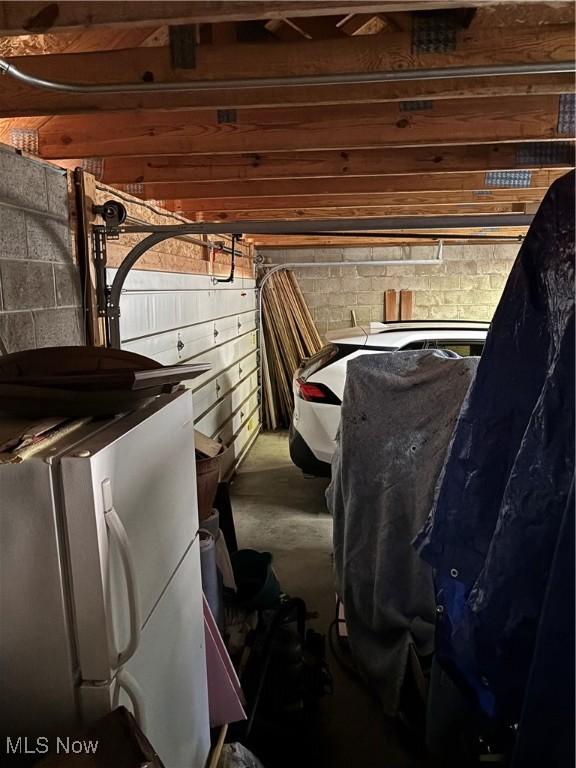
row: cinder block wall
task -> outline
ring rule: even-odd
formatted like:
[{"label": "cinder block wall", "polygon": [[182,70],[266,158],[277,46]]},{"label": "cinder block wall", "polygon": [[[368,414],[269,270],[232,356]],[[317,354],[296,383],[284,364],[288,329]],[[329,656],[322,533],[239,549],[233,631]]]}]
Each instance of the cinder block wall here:
[{"label": "cinder block wall", "polygon": [[[304,262],[318,262],[318,267],[293,269],[320,333],[351,326],[351,310],[355,311],[357,323],[384,320],[384,292],[389,289],[414,291],[414,319],[457,319],[490,320],[492,316],[519,248],[517,244],[479,244],[475,245],[444,245],[442,263],[427,265],[410,264],[387,266],[378,266],[370,263],[378,260],[401,259],[434,259],[438,251],[435,245],[345,248],[262,250],[265,259],[271,263]],[[325,264],[331,261],[363,261],[365,265],[353,267],[331,266]]]},{"label": "cinder block wall", "polygon": [[69,222],[67,179],[64,172],[45,164],[23,157],[10,148],[0,145],[0,336],[9,352],[36,347],[84,344],[84,336],[79,273],[73,252]]}]

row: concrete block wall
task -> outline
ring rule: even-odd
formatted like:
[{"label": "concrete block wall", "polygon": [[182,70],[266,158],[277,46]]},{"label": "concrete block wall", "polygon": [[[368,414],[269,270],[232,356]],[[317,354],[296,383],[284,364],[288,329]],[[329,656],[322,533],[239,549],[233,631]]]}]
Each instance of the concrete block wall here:
[{"label": "concrete block wall", "polygon": [[0,336],[9,353],[35,347],[84,344],[84,337],[80,277],[75,259],[69,222],[69,209],[66,173],[48,165],[20,155],[10,148],[0,145]]},{"label": "concrete block wall", "polygon": [[[351,309],[355,312],[357,323],[384,320],[384,294],[387,289],[414,291],[414,319],[455,319],[490,320],[492,316],[519,248],[517,244],[479,244],[475,245],[444,245],[442,263],[428,265],[406,264],[379,266],[371,263],[380,260],[412,260],[435,259],[438,247],[430,245],[341,248],[263,249],[261,252],[269,263],[318,262],[318,267],[293,269],[320,333],[351,326]],[[365,265],[350,267],[326,264],[333,261],[363,261]]]}]

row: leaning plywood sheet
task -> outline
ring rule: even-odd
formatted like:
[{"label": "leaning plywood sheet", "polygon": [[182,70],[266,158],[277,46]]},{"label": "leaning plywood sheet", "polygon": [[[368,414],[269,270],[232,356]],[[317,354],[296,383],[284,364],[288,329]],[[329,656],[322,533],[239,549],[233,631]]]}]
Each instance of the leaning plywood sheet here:
[{"label": "leaning plywood sheet", "polygon": [[477,363],[477,358],[452,358],[436,350],[360,356],[349,363],[343,405],[338,447],[333,462],[331,484],[327,491],[328,506],[334,517],[334,554],[338,590],[344,604],[351,648],[360,670],[380,695],[387,714],[395,716],[411,647],[420,655],[429,655],[433,649],[435,606],[431,571],[413,550],[411,542],[420,529],[431,508],[436,483],[442,468],[453,429]]}]

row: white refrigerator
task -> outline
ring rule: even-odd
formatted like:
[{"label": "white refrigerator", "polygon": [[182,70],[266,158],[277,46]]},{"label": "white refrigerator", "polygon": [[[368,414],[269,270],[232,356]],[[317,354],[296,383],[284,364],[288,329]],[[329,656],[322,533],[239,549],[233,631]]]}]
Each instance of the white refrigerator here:
[{"label": "white refrigerator", "polygon": [[3,737],[71,734],[122,704],[131,710],[167,768],[203,768],[209,752],[209,721],[196,494],[193,411],[190,391],[161,396],[135,412],[109,420],[91,422],[18,464],[0,464],[0,720]]}]

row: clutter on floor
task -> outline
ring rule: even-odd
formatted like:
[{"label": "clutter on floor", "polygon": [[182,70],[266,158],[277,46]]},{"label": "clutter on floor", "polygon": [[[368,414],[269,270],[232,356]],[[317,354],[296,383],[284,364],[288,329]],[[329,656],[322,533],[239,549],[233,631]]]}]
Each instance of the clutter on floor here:
[{"label": "clutter on floor", "polygon": [[273,274],[267,279],[262,291],[262,313],[264,336],[263,375],[263,394],[265,426],[271,430],[290,425],[293,408],[292,381],[293,375],[303,360],[321,350],[322,342],[293,273],[282,270]]}]

